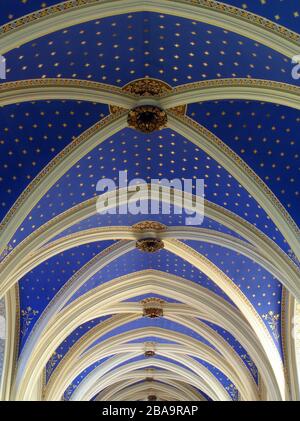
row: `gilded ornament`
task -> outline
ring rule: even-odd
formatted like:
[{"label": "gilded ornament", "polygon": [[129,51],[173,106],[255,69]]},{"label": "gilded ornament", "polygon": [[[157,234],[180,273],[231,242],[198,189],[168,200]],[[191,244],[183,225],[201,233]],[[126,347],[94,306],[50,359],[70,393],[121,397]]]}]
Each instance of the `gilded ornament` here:
[{"label": "gilded ornament", "polygon": [[156,355],[155,352],[156,351],[150,350],[146,350],[144,354],[145,357],[147,358],[154,357]]},{"label": "gilded ornament", "polygon": [[147,299],[140,301],[143,306],[143,315],[144,317],[153,318],[151,319],[156,318],[163,317],[163,310],[164,300],[162,300],[158,298],[147,298]]},{"label": "gilded ornament", "polygon": [[167,116],[166,112],[157,106],[149,105],[142,105],[136,107],[129,111],[128,116],[127,122],[129,127],[133,128],[143,133],[151,133],[155,131],[160,130],[166,127],[167,123]]},{"label": "gilded ornament", "polygon": [[150,238],[146,239],[142,239],[137,241],[136,244],[136,248],[140,250],[141,251],[149,253],[154,253],[164,248],[164,244],[162,240],[157,239],[153,238]]},{"label": "gilded ornament", "polygon": [[139,233],[142,233],[146,231],[152,231],[161,232],[166,231],[167,227],[165,225],[155,221],[142,221],[132,226],[132,231]]}]

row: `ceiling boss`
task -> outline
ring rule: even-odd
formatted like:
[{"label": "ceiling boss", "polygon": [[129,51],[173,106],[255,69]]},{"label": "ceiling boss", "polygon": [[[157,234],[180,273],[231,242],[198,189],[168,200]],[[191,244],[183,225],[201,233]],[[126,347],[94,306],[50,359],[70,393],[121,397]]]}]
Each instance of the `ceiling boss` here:
[{"label": "ceiling boss", "polygon": [[166,112],[157,106],[151,105],[141,105],[143,106],[138,106],[131,110],[128,115],[128,123],[129,127],[133,128],[141,132],[146,133],[151,133],[157,130],[160,130],[166,127],[167,123],[167,116]]},{"label": "ceiling boss", "polygon": [[141,105],[138,105],[129,111],[127,122],[129,127],[133,128],[143,133],[150,133],[165,128],[167,124],[167,114],[162,108],[155,104],[155,98],[164,93],[173,89],[170,86],[163,82],[158,80],[145,78],[145,79],[138,80],[131,83],[124,88],[124,91],[129,92],[141,98]]},{"label": "ceiling boss", "polygon": [[[136,96],[138,104],[129,111],[127,121],[129,127],[144,133],[149,134],[167,127],[168,119],[166,111],[159,105],[159,96],[172,92],[172,87],[166,83],[160,80],[149,78],[144,78],[131,82],[121,89],[125,92]],[[180,115],[184,115],[187,107],[185,106],[178,106],[171,109]],[[115,106],[110,106],[110,110],[112,114],[117,112],[120,108]]]}]

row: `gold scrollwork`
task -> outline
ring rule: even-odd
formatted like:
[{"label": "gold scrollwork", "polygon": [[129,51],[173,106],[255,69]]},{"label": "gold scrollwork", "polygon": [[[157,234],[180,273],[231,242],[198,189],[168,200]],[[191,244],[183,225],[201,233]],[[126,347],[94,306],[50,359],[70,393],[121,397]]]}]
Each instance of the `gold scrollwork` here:
[{"label": "gold scrollwork", "polygon": [[149,253],[154,253],[164,248],[164,244],[161,240],[153,238],[149,238],[147,239],[142,239],[137,241],[136,244],[136,248],[140,250],[141,251]]},{"label": "gold scrollwork", "polygon": [[22,321],[23,326],[21,330],[22,335],[24,336],[27,332],[29,328],[32,321],[39,312],[38,310],[34,310],[32,307],[28,306],[27,305],[26,309],[21,310]]},{"label": "gold scrollwork", "polygon": [[167,123],[167,115],[165,111],[160,108],[156,106],[150,105],[143,105],[134,108],[129,111],[128,118],[127,122],[129,127],[133,128],[143,133],[151,133],[155,131],[160,130],[166,127]]},{"label": "gold scrollwork", "polygon": [[280,315],[271,310],[267,313],[262,315],[262,317],[268,324],[276,341],[278,341],[280,337],[279,327]]}]

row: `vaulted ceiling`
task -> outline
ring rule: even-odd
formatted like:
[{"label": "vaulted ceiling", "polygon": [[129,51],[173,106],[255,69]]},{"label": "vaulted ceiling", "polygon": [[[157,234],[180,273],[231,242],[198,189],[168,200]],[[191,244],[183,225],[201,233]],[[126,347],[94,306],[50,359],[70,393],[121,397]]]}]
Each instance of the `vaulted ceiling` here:
[{"label": "vaulted ceiling", "polygon": [[[1,395],[4,400],[148,400],[282,400],[299,399],[295,357],[291,349],[296,346],[291,335],[295,301],[300,299],[299,180],[300,79],[292,78],[293,57],[300,54],[300,9],[298,0],[270,1],[149,0],[77,0],[58,4],[54,1],[10,0],[1,5],[0,50],[6,61],[6,80],[0,80],[0,179],[1,245],[0,282],[1,312],[6,316],[7,330],[5,351],[14,357],[3,359]],[[176,212],[180,199],[179,195],[170,196],[170,213],[126,214],[99,214],[96,208],[98,180],[105,179],[118,180],[119,171],[127,171],[128,179],[203,179],[205,202],[203,224],[186,225],[185,216]],[[167,113],[167,127],[144,134],[127,124],[128,112],[140,104],[156,106]],[[137,248],[137,241],[149,238],[162,241],[163,248],[153,253]],[[146,194],[140,198],[140,206],[148,199]]]}]

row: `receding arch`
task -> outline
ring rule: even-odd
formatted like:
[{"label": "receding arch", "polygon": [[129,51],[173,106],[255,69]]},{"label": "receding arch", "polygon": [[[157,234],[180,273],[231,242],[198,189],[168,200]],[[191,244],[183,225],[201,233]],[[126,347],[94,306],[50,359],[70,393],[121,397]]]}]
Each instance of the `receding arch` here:
[{"label": "receding arch", "polygon": [[[220,340],[216,339],[214,345],[219,344],[222,356],[211,348],[184,334],[179,333],[160,328],[150,328],[135,329],[131,331],[111,337],[85,352],[78,360],[72,360],[73,364],[68,366],[68,371],[63,376],[59,373],[56,374],[56,379],[60,378],[60,382],[55,382],[47,386],[45,394],[47,400],[58,400],[67,387],[79,374],[98,360],[104,358],[108,355],[115,355],[121,352],[131,352],[140,351],[142,355],[144,347],[144,343],[134,344],[128,344],[129,341],[155,336],[176,342],[176,345],[155,344],[157,355],[167,355],[174,352],[179,355],[184,354],[201,358],[218,368],[229,378],[231,378],[245,400],[258,400],[257,389],[252,377],[246,367],[240,363],[239,358],[232,353],[232,349]],[[204,329],[201,333],[205,339],[210,340]]]},{"label": "receding arch", "polygon": [[[115,240],[134,241],[143,237],[144,233],[138,234],[129,227],[116,226],[116,227],[111,226],[109,229],[105,227],[88,229],[63,237],[40,248],[35,251],[31,250],[31,252],[22,263],[19,270],[15,267],[15,273],[5,271],[2,275],[2,287],[0,291],[4,289],[8,289],[29,272],[42,263],[54,256],[62,252],[81,245],[101,241]],[[222,233],[214,230],[192,227],[175,227],[170,227],[165,231],[158,234],[162,240],[169,239],[200,241],[219,245],[241,254],[256,262],[267,270],[283,284],[289,285],[286,274],[278,269],[259,251],[254,246],[231,235]],[[4,275],[8,272],[7,279]],[[9,282],[9,284],[4,283]]]},{"label": "receding arch", "polygon": [[[112,400],[116,392],[121,390],[128,385],[135,384],[149,378],[153,379],[153,381],[158,381],[162,383],[173,385],[179,387],[183,385],[189,390],[194,391],[194,386],[187,383],[185,378],[176,374],[175,374],[170,371],[161,369],[160,371],[152,369],[146,369],[132,370],[121,376],[123,378],[119,381],[114,382],[96,396],[96,401],[107,401]],[[198,394],[199,398],[204,401],[206,400],[203,396]]]},{"label": "receding arch", "polygon": [[[160,377],[159,380],[154,380],[150,383],[144,380],[143,384],[146,383],[149,390],[153,390],[159,391],[154,387],[158,384],[168,387],[173,387],[177,390],[183,390],[187,396],[189,401],[205,401],[204,397],[200,393],[196,392],[194,388],[183,381],[174,380],[168,379],[164,379]],[[106,389],[102,393],[98,394],[95,400],[97,401],[120,400],[119,393],[123,393],[123,391],[126,388],[132,387],[139,383],[137,380],[124,380],[115,384],[114,384]],[[148,393],[146,397],[156,393]],[[168,400],[174,400],[174,396],[173,398]],[[173,393],[170,393],[171,398]],[[178,400],[183,400],[179,398]]]},{"label": "receding arch", "polygon": [[[72,395],[71,400],[90,400],[97,393],[109,385],[116,378],[120,379],[120,377],[128,371],[140,368],[144,368],[149,366],[171,370],[175,373],[181,375],[186,378],[190,379],[191,383],[196,385],[205,392],[209,396],[214,396],[216,400],[222,400],[226,401],[231,400],[229,396],[217,379],[203,366],[199,367],[201,375],[196,375],[188,369],[177,366],[176,364],[157,359],[150,358],[145,361],[130,363],[116,369],[119,364],[128,360],[128,355],[121,357],[114,357],[102,365],[91,372],[81,383]],[[131,353],[131,357],[135,356]]]},{"label": "receding arch", "polygon": [[[232,300],[238,307],[245,316],[258,336],[260,337],[264,347],[268,354],[273,356],[273,366],[276,362],[276,368],[277,378],[280,379],[283,396],[285,393],[283,384],[285,384],[282,369],[282,365],[280,357],[272,339],[264,324],[250,303],[231,280],[219,269],[208,260],[192,249],[177,241],[166,239],[164,240],[166,249],[192,263],[196,267],[204,273],[218,285]],[[134,244],[130,245],[133,249]]]},{"label": "receding arch", "polygon": [[136,401],[139,396],[143,397],[144,395],[145,398],[150,395],[157,394],[161,397],[160,393],[162,393],[162,396],[168,396],[179,401],[198,401],[202,400],[199,394],[194,393],[184,385],[173,382],[173,384],[166,384],[156,381],[150,383],[143,382],[142,384],[132,384],[131,382],[123,387],[121,390],[116,390],[112,400],[121,401],[133,400]]},{"label": "receding arch", "polygon": [[[73,208],[57,216],[34,232],[10,253],[1,266],[1,279],[0,296],[4,294],[8,287],[16,281],[13,277],[14,272],[23,267],[24,263],[24,259],[28,259],[28,255],[60,233],[65,229],[96,213],[96,197],[76,206]],[[270,260],[272,265],[282,272],[284,279],[283,283],[300,301],[300,290],[297,281],[299,277],[299,269],[275,243],[257,229],[241,218],[213,203],[205,200],[205,215],[228,227],[251,242],[266,258]],[[163,194],[161,200],[175,205],[180,204],[182,199],[181,192],[176,191],[170,200],[170,193]],[[126,190],[118,190],[120,204],[127,203],[133,193],[128,194]],[[148,199],[149,189],[141,191],[141,198]],[[189,200],[194,204],[194,196],[190,195]],[[112,192],[107,195],[108,198],[116,192]]]},{"label": "receding arch", "polygon": [[[204,318],[222,326],[234,334],[234,335],[253,357],[255,363],[270,386],[270,392],[275,399],[279,398],[276,382],[272,378],[273,369],[265,355],[261,345],[257,347],[255,337],[252,330],[243,318],[237,314],[236,310],[220,298],[190,281],[184,280],[183,284],[179,278],[168,276],[168,283],[164,281],[163,273],[158,272],[157,277],[155,271],[148,271],[135,278],[131,275],[109,282],[86,294],[69,308],[62,310],[51,322],[44,334],[40,336],[37,348],[35,347],[34,355],[32,355],[33,345],[28,341],[20,357],[19,366],[15,388],[16,392],[21,396],[25,393],[31,378],[35,378],[45,365],[51,355],[63,340],[77,325],[96,317],[117,311],[117,305],[113,305],[112,296],[116,302],[128,299],[132,296],[148,293],[157,293],[189,304],[194,311],[190,313],[196,317]],[[139,303],[123,303],[118,305],[122,313],[134,312],[140,315],[142,310]],[[178,313],[182,311],[176,305],[175,309],[170,305],[172,312]],[[199,314],[199,302],[202,303],[202,310]],[[75,316],[74,309],[80,314]],[[221,321],[219,314],[224,314]],[[28,351],[24,353],[26,346]],[[265,360],[263,364],[260,359]]]}]

